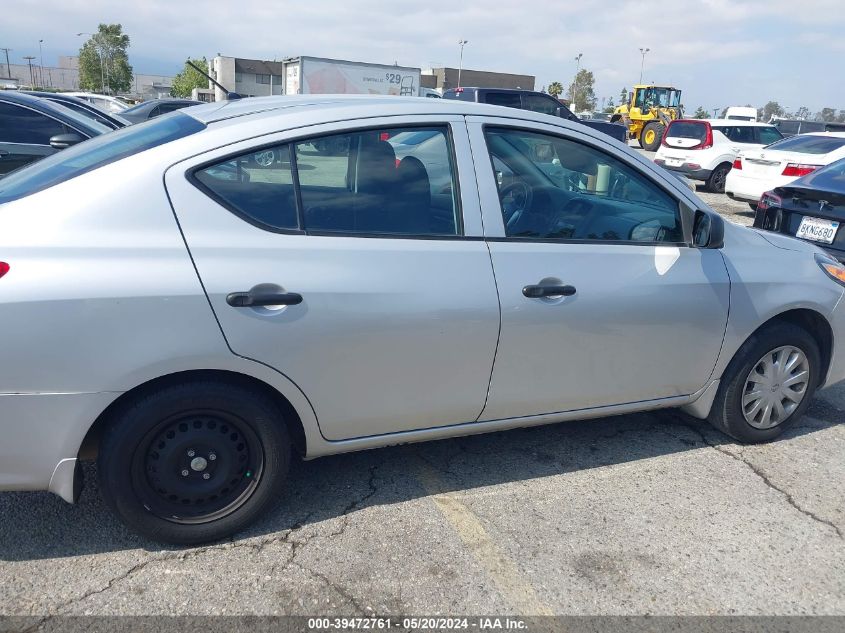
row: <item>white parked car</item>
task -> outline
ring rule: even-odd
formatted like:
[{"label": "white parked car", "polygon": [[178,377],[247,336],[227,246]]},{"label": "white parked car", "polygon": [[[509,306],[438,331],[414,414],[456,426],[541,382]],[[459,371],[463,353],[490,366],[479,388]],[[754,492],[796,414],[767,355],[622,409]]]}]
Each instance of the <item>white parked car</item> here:
[{"label": "white parked car", "polygon": [[105,112],[110,113],[119,114],[130,107],[127,103],[115,97],[87,92],[70,92],[65,94],[79,98],[88,102]]},{"label": "white parked car", "polygon": [[[679,180],[626,146],[580,123],[529,111],[443,99],[310,95],[246,99],[191,107],[88,140],[0,179],[0,490],[49,490],[73,502],[81,485],[80,459],[97,456],[101,491],[108,505],[132,528],[154,539],[188,544],[218,539],[242,529],[284,496],[286,472],[294,451],[308,457],[562,421],[678,407],[744,442],[772,441],[799,419],[817,389],[845,379],[845,267],[808,242],[725,222]],[[326,155],[314,146],[321,138],[338,151]],[[272,149],[274,161],[255,160]]]},{"label": "white parked car", "polygon": [[784,137],[773,125],[749,121],[718,119],[705,120],[691,119],[678,119],[670,123],[665,132],[654,162],[670,170],[680,172],[692,179],[704,181],[707,190],[719,193],[724,191],[726,178],[738,154],[747,149],[763,147]]},{"label": "white parked car", "polygon": [[816,132],[792,136],[764,148],[745,150],[734,162],[733,167],[726,180],[725,193],[731,198],[747,202],[754,210],[763,193],[784,185],[817,169],[845,157],[845,132]]}]

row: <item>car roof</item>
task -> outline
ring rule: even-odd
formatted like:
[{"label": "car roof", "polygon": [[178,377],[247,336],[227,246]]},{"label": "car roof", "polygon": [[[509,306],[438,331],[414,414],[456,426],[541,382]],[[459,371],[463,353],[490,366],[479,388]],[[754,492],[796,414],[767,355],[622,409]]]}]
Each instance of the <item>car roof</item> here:
[{"label": "car roof", "polygon": [[845,138],[845,131],[837,131],[839,132],[831,131],[819,131],[815,132],[806,132],[796,136],[802,137],[811,136],[833,137],[836,138]]},{"label": "car roof", "polygon": [[548,122],[549,116],[535,113],[530,111],[467,101],[434,99],[422,97],[406,97],[375,95],[289,95],[291,96],[253,97],[193,106],[180,111],[204,123],[209,124],[238,117],[277,114],[287,111],[302,115],[306,112],[312,115],[314,124],[325,122],[327,111],[336,111],[338,118],[344,118],[344,109],[356,118],[361,117],[361,110],[372,110],[372,116],[387,115],[423,115],[427,114],[464,116],[481,115],[526,119]]},{"label": "car roof", "polygon": [[8,102],[26,106],[38,111],[61,119],[72,126],[81,128],[85,132],[92,135],[98,135],[110,130],[105,126],[95,123],[86,117],[71,110],[54,101],[47,100],[40,97],[15,91],[0,91],[0,101],[4,100]]},{"label": "car roof", "polygon": [[688,119],[678,119],[678,121],[689,122],[706,122],[712,125],[748,126],[765,127],[774,127],[774,125],[757,121],[749,121],[730,119],[724,119],[720,118],[714,119],[694,119],[692,118]]}]

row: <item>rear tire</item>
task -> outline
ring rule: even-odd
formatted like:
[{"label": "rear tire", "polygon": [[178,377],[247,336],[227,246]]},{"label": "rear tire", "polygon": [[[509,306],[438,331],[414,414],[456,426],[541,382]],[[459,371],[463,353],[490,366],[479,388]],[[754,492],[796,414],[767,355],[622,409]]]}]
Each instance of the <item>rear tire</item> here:
[{"label": "rear tire", "polygon": [[281,496],[290,461],[291,443],[281,413],[275,403],[265,395],[242,386],[214,381],[199,381],[169,386],[127,404],[114,417],[101,443],[98,465],[100,486],[105,501],[128,527],[153,540],[183,545],[216,541],[244,529]]},{"label": "rear tire", "polygon": [[[807,331],[793,324],[780,322],[772,324],[754,333],[740,348],[724,373],[708,419],[714,427],[744,443],[759,443],[773,440],[795,423],[805,412],[821,378],[821,359],[817,343]],[[767,404],[770,409],[768,418],[765,411]],[[804,370],[807,376],[799,376]]]},{"label": "rear tire", "polygon": [[731,165],[726,163],[719,165],[712,171],[705,183],[707,191],[715,193],[724,193],[727,175],[731,168]]},{"label": "rear tire", "polygon": [[647,151],[656,151],[659,147],[665,130],[665,126],[658,122],[651,122],[644,127],[641,134],[640,141],[641,147]]}]

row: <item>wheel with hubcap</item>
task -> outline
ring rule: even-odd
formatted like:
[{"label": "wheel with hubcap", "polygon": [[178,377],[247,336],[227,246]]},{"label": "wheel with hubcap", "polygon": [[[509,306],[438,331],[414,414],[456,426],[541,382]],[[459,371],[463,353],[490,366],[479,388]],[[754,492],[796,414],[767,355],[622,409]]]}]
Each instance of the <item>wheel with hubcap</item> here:
[{"label": "wheel with hubcap", "polygon": [[804,413],[814,392],[820,381],[821,361],[817,343],[806,330],[790,323],[770,324],[754,334],[745,342],[729,365],[724,374],[708,419],[715,426],[738,440],[749,443],[768,441],[780,435]]},{"label": "wheel with hubcap", "polygon": [[153,539],[178,544],[192,544],[217,540],[243,528],[258,516],[279,495],[289,465],[290,441],[280,411],[268,397],[241,386],[212,382],[197,382],[165,388],[127,406],[116,415],[102,442],[99,460],[100,482],[105,500],[128,526]]},{"label": "wheel with hubcap", "polygon": [[646,125],[641,134],[640,143],[643,149],[647,151],[655,151],[659,148],[665,127],[661,123],[657,122],[651,122]]},{"label": "wheel with hubcap", "polygon": [[705,184],[706,189],[711,192],[718,193],[722,193],[725,191],[725,187],[727,175],[731,168],[731,165],[726,164],[719,165],[712,171]]}]

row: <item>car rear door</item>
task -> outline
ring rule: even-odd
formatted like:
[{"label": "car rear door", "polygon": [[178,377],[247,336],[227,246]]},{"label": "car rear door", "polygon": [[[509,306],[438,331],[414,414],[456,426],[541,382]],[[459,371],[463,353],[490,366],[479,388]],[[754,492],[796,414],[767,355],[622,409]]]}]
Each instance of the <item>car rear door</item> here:
[{"label": "car rear door", "polygon": [[[465,125],[460,117],[424,117],[420,116],[338,123],[276,134],[222,148],[171,167],[166,174],[166,186],[213,311],[233,352],[275,368],[299,386],[313,406],[324,438],[338,440],[476,421],[484,405],[498,336],[499,308],[489,253],[482,237],[480,210]],[[428,175],[431,152],[399,157],[388,140],[421,129],[443,134],[442,150],[454,176],[447,184]],[[260,165],[253,155],[273,148],[275,161]]]},{"label": "car rear door", "polygon": [[[705,387],[716,363],[728,316],[729,278],[720,251],[692,248],[684,242],[678,193],[608,144],[579,132],[533,123],[521,129],[510,120],[469,117],[468,123],[481,199],[485,231],[494,266],[502,310],[501,334],[487,403],[482,421],[619,405],[643,406],[648,402],[674,402]],[[490,165],[507,164],[508,170]]]}]

